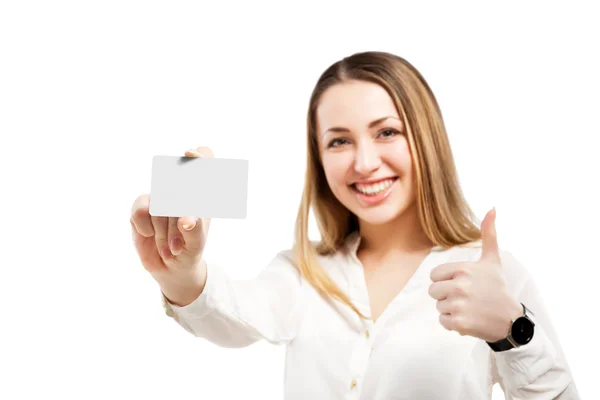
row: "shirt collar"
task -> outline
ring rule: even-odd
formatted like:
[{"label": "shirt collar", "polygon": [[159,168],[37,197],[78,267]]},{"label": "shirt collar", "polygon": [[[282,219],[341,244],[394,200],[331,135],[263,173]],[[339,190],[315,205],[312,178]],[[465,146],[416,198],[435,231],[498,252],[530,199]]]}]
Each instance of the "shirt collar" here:
[{"label": "shirt collar", "polygon": [[[346,250],[351,257],[356,257],[358,248],[361,242],[361,236],[358,231],[354,231],[347,236],[345,243]],[[444,249],[442,246],[437,245],[433,246],[431,251],[434,252],[443,251]]]}]

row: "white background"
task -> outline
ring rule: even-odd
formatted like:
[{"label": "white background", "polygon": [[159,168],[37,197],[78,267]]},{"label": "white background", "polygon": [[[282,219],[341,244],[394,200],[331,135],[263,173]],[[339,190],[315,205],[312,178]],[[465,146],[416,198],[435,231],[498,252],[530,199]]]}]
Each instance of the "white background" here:
[{"label": "white background", "polygon": [[[0,399],[62,398],[71,399],[282,398],[284,348],[261,343],[245,349],[221,349],[191,336],[163,314],[157,285],[141,267],[131,241],[129,218],[134,198],[149,191],[152,155],[182,155],[187,148],[209,145],[217,156],[250,160],[248,215],[246,220],[213,220],[206,257],[227,265],[230,275],[244,279],[256,275],[278,250],[290,247],[304,171],[305,115],[309,94],[319,74],[332,62],[360,50],[385,50],[405,57],[423,72],[440,102],[466,197],[480,218],[495,205],[500,246],[510,250],[532,272],[544,296],[583,398],[596,398],[598,290],[598,156],[599,30],[592,2],[570,2],[563,8],[543,2],[506,2],[491,4],[446,2],[333,3],[287,6],[247,2],[207,6],[196,2],[118,1],[4,1],[0,7],[0,98],[2,246],[0,281]],[[504,398],[497,388],[493,399]]]}]

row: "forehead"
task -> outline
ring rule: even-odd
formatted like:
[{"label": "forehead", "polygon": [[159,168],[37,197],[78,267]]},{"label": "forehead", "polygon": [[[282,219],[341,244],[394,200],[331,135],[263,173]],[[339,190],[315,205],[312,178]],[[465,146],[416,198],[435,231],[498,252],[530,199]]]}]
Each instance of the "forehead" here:
[{"label": "forehead", "polygon": [[363,129],[372,121],[385,116],[392,116],[399,118],[396,108],[392,99],[382,87],[374,83],[359,81],[352,81],[334,85],[327,90],[322,96],[316,114],[316,120],[319,132],[334,126],[341,126],[350,128]]}]

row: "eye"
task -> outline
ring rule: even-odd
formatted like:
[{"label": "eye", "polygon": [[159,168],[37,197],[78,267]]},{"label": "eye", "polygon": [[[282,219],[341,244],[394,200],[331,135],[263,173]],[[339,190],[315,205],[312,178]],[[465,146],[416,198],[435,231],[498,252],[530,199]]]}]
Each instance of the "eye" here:
[{"label": "eye", "polygon": [[337,147],[343,144],[347,143],[348,142],[344,139],[340,138],[336,138],[329,142],[327,148]]},{"label": "eye", "polygon": [[390,129],[386,129],[379,133],[383,136],[383,137],[388,138],[400,133],[399,131],[395,129],[389,128]]}]

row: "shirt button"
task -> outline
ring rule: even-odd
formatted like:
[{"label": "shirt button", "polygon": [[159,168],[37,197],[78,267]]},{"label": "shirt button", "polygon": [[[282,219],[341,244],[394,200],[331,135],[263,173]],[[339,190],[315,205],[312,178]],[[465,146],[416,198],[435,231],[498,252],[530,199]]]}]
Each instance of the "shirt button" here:
[{"label": "shirt button", "polygon": [[357,384],[356,379],[353,379],[350,384],[350,389],[354,389],[355,388]]},{"label": "shirt button", "polygon": [[365,337],[368,339],[370,337],[370,333],[368,329],[367,329],[365,333]]}]

